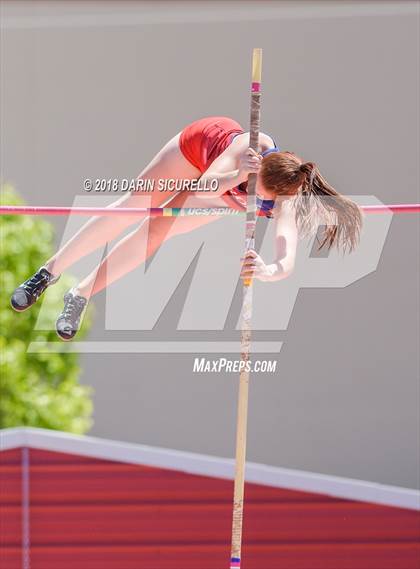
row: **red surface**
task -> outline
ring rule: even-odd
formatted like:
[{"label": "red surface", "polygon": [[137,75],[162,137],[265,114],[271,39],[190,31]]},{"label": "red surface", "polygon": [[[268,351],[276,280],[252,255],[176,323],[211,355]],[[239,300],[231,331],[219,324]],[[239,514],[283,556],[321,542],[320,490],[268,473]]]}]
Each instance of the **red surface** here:
[{"label": "red surface", "polygon": [[[30,513],[31,535],[31,569],[198,569],[225,569],[229,559],[233,482],[158,469],[35,450],[31,450],[31,502]],[[243,559],[243,569],[420,569],[420,516],[418,512],[248,484],[246,490]],[[1,569],[21,569],[21,483],[20,450],[0,452],[0,537],[2,549],[0,560]]]}]

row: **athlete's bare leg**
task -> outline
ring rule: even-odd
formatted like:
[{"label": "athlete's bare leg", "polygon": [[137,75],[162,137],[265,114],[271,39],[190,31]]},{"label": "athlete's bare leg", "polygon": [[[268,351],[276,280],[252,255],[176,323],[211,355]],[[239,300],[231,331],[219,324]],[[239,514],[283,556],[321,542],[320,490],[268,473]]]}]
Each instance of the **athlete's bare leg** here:
[{"label": "athlete's bare leg", "polygon": [[[155,189],[151,192],[131,192],[111,204],[109,208],[132,207],[160,207],[171,197],[167,193],[158,191],[157,186],[159,179],[195,179],[200,177],[201,172],[184,157],[179,147],[180,132],[169,141],[163,147],[139,175],[138,179],[153,180]],[[55,275],[59,275],[79,259],[111,241],[129,226],[140,221],[136,216],[130,217],[109,216],[111,217],[94,217],[83,226],[53,257],[49,259],[45,265],[48,271]]]},{"label": "athlete's bare leg", "polygon": [[[75,293],[88,299],[137,267],[155,252],[165,240],[176,235],[192,231],[197,228],[211,222],[218,220],[221,216],[162,217],[150,218],[144,223],[116,244],[103,261],[84,279],[75,288]],[[189,196],[187,191],[178,194],[169,202],[168,207],[183,207]],[[226,203],[220,198],[216,201],[212,200],[211,205],[207,200],[200,203],[206,207],[226,207]]]}]

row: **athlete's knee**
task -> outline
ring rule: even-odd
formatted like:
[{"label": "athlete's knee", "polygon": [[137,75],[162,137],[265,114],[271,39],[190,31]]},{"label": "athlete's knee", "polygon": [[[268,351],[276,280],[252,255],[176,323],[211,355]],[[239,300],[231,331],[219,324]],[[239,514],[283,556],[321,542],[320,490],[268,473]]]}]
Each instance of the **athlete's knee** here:
[{"label": "athlete's knee", "polygon": [[128,193],[114,203],[117,207],[150,207],[150,194],[146,194],[142,192],[126,192]]},{"label": "athlete's knee", "polygon": [[129,191],[123,195],[118,199],[111,203],[109,207],[120,208],[148,208],[155,207],[153,202],[156,201],[154,197],[155,192],[137,191]]}]

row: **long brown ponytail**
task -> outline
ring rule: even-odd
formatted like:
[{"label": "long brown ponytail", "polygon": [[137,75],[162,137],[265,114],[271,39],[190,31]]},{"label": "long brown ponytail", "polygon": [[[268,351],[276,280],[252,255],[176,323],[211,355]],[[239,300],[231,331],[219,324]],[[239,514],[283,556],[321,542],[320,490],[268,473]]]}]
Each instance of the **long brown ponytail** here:
[{"label": "long brown ponytail", "polygon": [[299,169],[304,176],[301,188],[298,192],[295,199],[296,218],[299,231],[302,236],[314,233],[321,223],[323,227],[323,234],[320,241],[319,249],[325,246],[329,249],[334,246],[345,252],[354,250],[360,240],[360,233],[363,221],[362,213],[357,204],[337,192],[322,176],[317,166],[312,162],[307,162],[300,165]]},{"label": "long brown ponytail", "polygon": [[323,226],[323,232],[320,238],[320,248],[325,246],[329,249],[334,246],[343,251],[351,251],[355,248],[359,241],[363,218],[361,210],[354,202],[337,192],[322,176],[316,164],[312,162],[303,163],[299,157],[291,152],[278,152],[269,154],[263,158],[260,174],[262,182],[266,188],[279,196],[293,195],[298,230],[301,237],[310,236],[317,233],[319,227]]}]

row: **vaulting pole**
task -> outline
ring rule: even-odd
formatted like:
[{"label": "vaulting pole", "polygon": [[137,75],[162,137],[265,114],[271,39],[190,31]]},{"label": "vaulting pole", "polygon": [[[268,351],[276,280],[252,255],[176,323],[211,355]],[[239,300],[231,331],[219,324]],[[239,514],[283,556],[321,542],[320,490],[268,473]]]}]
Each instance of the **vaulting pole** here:
[{"label": "vaulting pole", "polygon": [[[244,494],[246,451],[249,380],[248,362],[250,355],[252,307],[252,279],[244,280],[243,291],[241,348],[241,357],[242,365],[239,382],[239,393],[237,417],[236,460],[231,552],[231,569],[238,569],[241,565],[242,533],[244,501]],[[249,146],[258,152],[258,145],[260,125],[261,74],[262,70],[262,49],[257,48],[253,49],[252,68],[251,102],[250,121],[250,137]],[[256,209],[256,186],[257,174],[249,174],[247,203],[245,252],[255,247]]]}]

